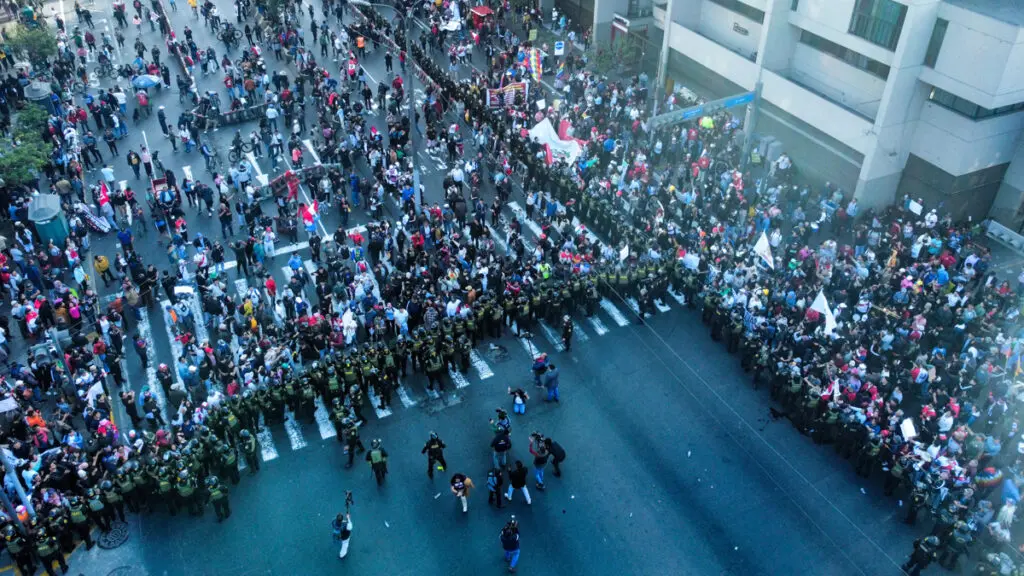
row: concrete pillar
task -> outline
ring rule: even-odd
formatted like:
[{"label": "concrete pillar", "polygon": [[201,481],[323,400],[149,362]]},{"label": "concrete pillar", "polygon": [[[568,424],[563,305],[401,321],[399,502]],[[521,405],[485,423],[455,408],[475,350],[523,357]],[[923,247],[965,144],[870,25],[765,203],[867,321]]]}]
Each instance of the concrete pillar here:
[{"label": "concrete pillar", "polygon": [[791,11],[791,0],[767,0],[765,8],[765,16],[758,51],[757,63],[772,71],[787,69],[800,34],[797,28],[789,24],[789,15]]},{"label": "concrete pillar", "polygon": [[629,0],[594,0],[594,21],[592,27],[592,45],[603,46],[609,45],[611,41],[611,24],[615,13],[626,15],[628,8]]},{"label": "concrete pillar", "polygon": [[936,0],[915,0],[909,3],[902,31],[872,130],[874,138],[865,155],[854,193],[862,207],[878,207],[890,204],[897,198],[897,191],[921,110],[927,98],[929,87],[918,80],[924,57],[938,13],[940,2]]}]

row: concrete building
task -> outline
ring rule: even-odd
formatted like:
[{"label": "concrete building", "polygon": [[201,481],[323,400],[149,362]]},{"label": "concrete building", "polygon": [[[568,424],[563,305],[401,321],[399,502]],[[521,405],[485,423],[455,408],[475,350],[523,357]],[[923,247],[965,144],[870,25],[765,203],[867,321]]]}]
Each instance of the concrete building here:
[{"label": "concrete building", "polygon": [[653,54],[659,53],[663,34],[669,33],[668,78],[710,98],[754,90],[760,84],[762,99],[756,133],[776,137],[811,182],[830,181],[857,195],[863,205],[884,205],[906,194],[924,199],[927,206],[943,205],[958,215],[986,216],[991,211],[1001,221],[1016,228],[1024,219],[1024,33],[1024,0],[657,0],[649,17],[638,0],[592,0],[594,41],[611,43],[629,35],[641,36]]}]

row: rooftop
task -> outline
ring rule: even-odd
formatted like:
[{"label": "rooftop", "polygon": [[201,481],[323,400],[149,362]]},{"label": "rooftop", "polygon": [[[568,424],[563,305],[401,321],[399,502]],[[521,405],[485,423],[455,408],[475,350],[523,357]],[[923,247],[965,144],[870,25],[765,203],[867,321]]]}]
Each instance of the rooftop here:
[{"label": "rooftop", "polygon": [[1024,26],[1024,0],[944,0],[951,5],[958,6],[971,11],[1017,26]]}]

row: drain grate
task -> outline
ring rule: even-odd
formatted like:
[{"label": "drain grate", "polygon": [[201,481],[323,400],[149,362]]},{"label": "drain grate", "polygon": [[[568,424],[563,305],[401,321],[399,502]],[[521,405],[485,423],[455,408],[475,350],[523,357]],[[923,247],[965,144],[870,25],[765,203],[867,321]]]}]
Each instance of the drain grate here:
[{"label": "drain grate", "polygon": [[105,549],[114,549],[124,544],[127,540],[129,536],[128,524],[124,522],[116,521],[111,524],[111,529],[107,532],[100,535],[96,541],[100,548]]}]

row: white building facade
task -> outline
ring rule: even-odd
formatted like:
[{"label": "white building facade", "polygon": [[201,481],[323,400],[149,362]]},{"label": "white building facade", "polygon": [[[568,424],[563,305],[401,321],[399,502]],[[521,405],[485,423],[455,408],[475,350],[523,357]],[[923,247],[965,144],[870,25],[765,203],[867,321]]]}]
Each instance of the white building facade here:
[{"label": "white building facade", "polygon": [[668,21],[669,46],[668,77],[710,98],[754,90],[760,82],[762,99],[756,134],[775,137],[810,182],[831,182],[856,195],[863,205],[882,206],[906,195],[923,198],[928,206],[942,205],[959,216],[992,217],[1015,227],[1024,221],[1024,5],[1024,0],[675,0],[653,5],[653,16],[639,21],[626,15],[637,13],[635,0],[594,0],[594,41],[609,42],[624,29],[644,27],[650,46],[659,46]]}]

